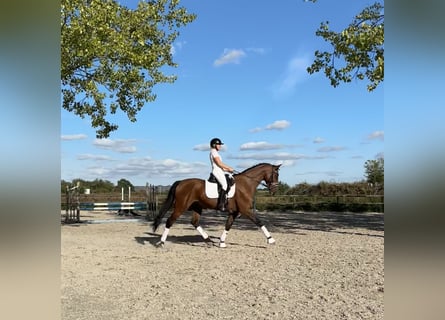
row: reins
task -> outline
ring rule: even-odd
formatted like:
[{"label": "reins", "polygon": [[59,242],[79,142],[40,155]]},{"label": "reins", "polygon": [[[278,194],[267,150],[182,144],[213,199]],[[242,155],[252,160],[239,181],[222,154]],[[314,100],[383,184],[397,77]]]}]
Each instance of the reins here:
[{"label": "reins", "polygon": [[272,186],[278,185],[278,183],[271,182],[270,185],[270,186],[263,182],[263,180],[257,180],[257,178],[255,177],[250,176],[245,174],[244,172],[244,174],[241,172],[234,170],[233,169],[233,173],[237,174],[241,174],[248,178],[253,180],[259,184],[260,184],[265,187],[269,190],[270,190]]}]

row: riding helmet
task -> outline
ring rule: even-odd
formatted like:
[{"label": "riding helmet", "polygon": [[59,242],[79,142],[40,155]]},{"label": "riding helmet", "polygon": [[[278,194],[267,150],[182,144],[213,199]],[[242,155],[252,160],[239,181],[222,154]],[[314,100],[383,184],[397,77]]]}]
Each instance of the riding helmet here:
[{"label": "riding helmet", "polygon": [[213,148],[217,145],[224,145],[224,143],[218,138],[213,138],[210,142],[210,147]]}]

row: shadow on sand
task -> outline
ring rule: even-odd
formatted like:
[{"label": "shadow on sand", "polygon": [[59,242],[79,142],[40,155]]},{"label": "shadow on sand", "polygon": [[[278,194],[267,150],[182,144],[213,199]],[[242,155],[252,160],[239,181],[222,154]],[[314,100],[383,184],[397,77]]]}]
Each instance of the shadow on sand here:
[{"label": "shadow on sand", "polygon": [[[258,216],[268,228],[272,232],[283,232],[288,233],[303,234],[303,231],[318,231],[329,232],[377,237],[383,237],[383,235],[374,233],[384,231],[384,213],[378,213],[329,212],[257,212]],[[228,214],[212,210],[205,210],[201,217],[201,225],[206,231],[213,232],[221,232],[223,231]],[[190,223],[191,216],[189,212],[185,212],[174,224],[179,225],[189,226],[191,231],[191,235],[179,236],[169,235],[168,241],[180,243],[186,243],[190,245],[198,244],[202,244],[202,238],[199,234],[194,235],[194,230]],[[243,230],[258,230],[257,226],[251,221],[242,216],[235,220],[232,228]],[[161,234],[146,232],[150,237],[136,237],[137,242],[143,244],[148,242],[154,246],[159,240]],[[210,237],[214,242],[218,242],[218,237]],[[162,230],[166,218],[164,218],[160,228]]]}]

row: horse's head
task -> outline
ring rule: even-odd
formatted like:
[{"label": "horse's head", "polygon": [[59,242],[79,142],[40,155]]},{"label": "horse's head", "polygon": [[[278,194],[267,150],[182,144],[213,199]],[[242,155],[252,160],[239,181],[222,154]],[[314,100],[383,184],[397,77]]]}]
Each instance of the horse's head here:
[{"label": "horse's head", "polygon": [[278,165],[271,165],[271,172],[265,176],[264,180],[265,180],[267,187],[270,193],[273,194],[275,193],[278,187],[279,183],[279,169],[281,165],[282,164]]}]

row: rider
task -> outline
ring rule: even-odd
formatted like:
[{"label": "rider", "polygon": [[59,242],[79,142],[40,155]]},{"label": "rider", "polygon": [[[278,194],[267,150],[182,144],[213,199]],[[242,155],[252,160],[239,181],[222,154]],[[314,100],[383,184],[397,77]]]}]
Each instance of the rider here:
[{"label": "rider", "polygon": [[227,191],[228,187],[226,177],[226,172],[233,173],[234,169],[227,165],[223,163],[219,151],[224,143],[218,138],[213,138],[210,142],[210,160],[212,167],[212,173],[218,181],[222,188],[222,189],[219,195],[218,202],[218,210],[223,211],[227,210],[226,206],[227,198]]}]

